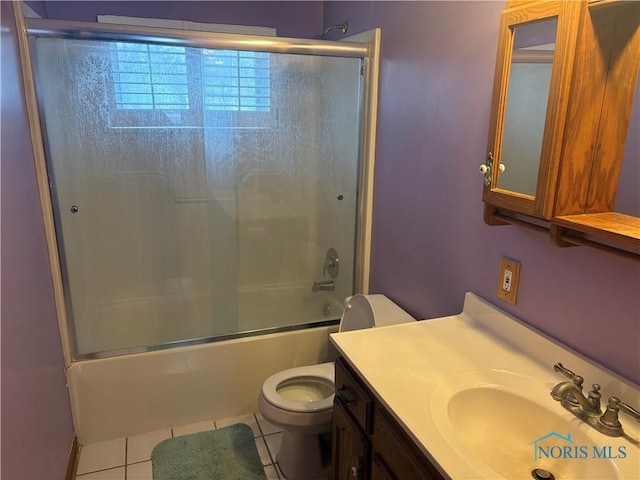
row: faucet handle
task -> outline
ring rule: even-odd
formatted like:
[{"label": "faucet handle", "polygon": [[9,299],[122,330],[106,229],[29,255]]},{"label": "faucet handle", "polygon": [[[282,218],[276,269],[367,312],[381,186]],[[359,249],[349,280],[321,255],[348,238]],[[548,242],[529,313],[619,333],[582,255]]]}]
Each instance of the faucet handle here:
[{"label": "faucet handle", "polygon": [[620,400],[619,398],[615,397],[610,397],[616,399],[618,402],[618,407],[621,411],[634,418],[638,422],[640,422],[640,411],[639,411],[627,404],[621,401]]},{"label": "faucet handle", "polygon": [[605,433],[614,436],[620,436],[622,433],[622,426],[619,421],[618,415],[619,409],[620,399],[611,395],[608,399],[608,404],[604,413],[600,418],[598,422],[602,429],[604,428]]},{"label": "faucet handle", "polygon": [[640,423],[640,412],[622,401],[617,397],[611,395],[608,399],[608,404],[606,410],[599,419],[596,428],[602,433],[604,433],[610,436],[619,436],[623,435],[623,429],[618,417],[618,412],[621,411],[635,418]]},{"label": "faucet handle", "polygon": [[559,372],[571,380],[571,381],[582,389],[582,386],[584,379],[582,376],[577,375],[573,372],[562,365],[562,363],[556,363],[554,366],[554,371]]}]

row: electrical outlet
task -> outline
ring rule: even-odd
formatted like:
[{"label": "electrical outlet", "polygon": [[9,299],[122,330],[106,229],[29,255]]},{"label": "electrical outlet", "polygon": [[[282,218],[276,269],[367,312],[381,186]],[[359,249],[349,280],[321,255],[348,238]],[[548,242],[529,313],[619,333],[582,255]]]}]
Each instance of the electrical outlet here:
[{"label": "electrical outlet", "polygon": [[502,257],[500,267],[498,281],[497,296],[506,301],[514,305],[516,304],[517,298],[518,286],[520,270],[520,262],[516,260],[506,257]]},{"label": "electrical outlet", "polygon": [[513,275],[512,271],[506,268],[503,272],[503,277],[502,290],[508,293],[510,293],[511,289],[511,283]]}]

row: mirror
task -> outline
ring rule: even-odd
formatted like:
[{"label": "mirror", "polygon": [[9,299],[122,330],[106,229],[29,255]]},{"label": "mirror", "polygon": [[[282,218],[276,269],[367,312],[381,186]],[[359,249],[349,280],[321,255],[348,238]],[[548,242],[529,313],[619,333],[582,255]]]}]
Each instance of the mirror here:
[{"label": "mirror", "polygon": [[635,89],[635,94],[633,102],[633,106],[628,129],[627,134],[624,157],[616,195],[615,210],[617,212],[636,217],[640,217],[640,136],[638,132],[640,132],[640,74]]},{"label": "mirror", "polygon": [[504,171],[498,173],[498,188],[528,195],[535,197],[545,124],[555,46],[558,18],[554,17],[542,21],[519,25],[514,28],[514,40],[506,102],[500,158],[500,162],[504,167]]}]

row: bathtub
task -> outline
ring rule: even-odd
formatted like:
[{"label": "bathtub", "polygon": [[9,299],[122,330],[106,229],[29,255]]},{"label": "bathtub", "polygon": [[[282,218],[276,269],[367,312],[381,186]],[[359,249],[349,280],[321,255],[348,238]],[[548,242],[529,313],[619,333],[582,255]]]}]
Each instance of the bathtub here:
[{"label": "bathtub", "polygon": [[[157,295],[141,296],[123,296],[119,298],[97,301],[83,311],[83,321],[75,328],[81,360],[112,355],[108,352],[124,353],[130,349],[142,351],[145,346],[159,345],[192,339],[230,335],[240,332],[250,332],[316,322],[323,322],[340,317],[342,310],[341,300],[351,292],[311,292],[312,282],[294,282],[265,286],[244,287],[233,293],[224,293],[214,298],[209,291],[211,286],[208,282],[204,293],[190,278],[176,278],[154,285]],[[230,318],[235,320],[225,322],[216,319]]]},{"label": "bathtub", "polygon": [[224,418],[257,411],[257,397],[264,380],[275,372],[288,368],[319,363],[332,360],[334,355],[329,346],[329,334],[337,331],[338,325],[334,325],[242,338],[115,357],[75,362],[66,370],[74,424],[78,441],[82,445],[210,419]]}]

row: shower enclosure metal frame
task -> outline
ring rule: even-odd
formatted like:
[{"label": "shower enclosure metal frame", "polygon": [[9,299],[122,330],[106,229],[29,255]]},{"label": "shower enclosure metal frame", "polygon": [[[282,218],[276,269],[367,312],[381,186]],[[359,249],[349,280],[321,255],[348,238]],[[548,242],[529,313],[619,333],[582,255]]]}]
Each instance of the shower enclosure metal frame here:
[{"label": "shower enclosure metal frame", "polygon": [[[64,264],[64,248],[58,248],[56,230],[60,228],[53,211],[54,193],[48,178],[48,157],[45,125],[42,107],[38,102],[35,92],[36,64],[31,58],[29,44],[32,49],[36,37],[69,39],[141,42],[166,45],[234,50],[248,50],[265,52],[360,58],[363,78],[361,100],[359,104],[361,121],[359,145],[355,263],[355,292],[368,293],[368,283],[374,153],[375,143],[375,117],[377,97],[377,70],[380,35],[379,29],[375,30],[373,42],[334,42],[330,41],[201,32],[139,26],[59,21],[30,18],[26,20],[16,11],[16,20],[21,32],[20,41],[25,87],[36,161],[36,168],[47,236],[65,363],[103,356],[99,354],[78,355],[75,341],[67,288],[62,287],[67,282]],[[181,340],[153,346],[131,348],[124,351],[109,352],[108,356],[126,353],[134,353],[222,340],[255,334],[255,332],[242,333],[191,340]],[[310,324],[272,329],[263,333],[310,327]]]}]

